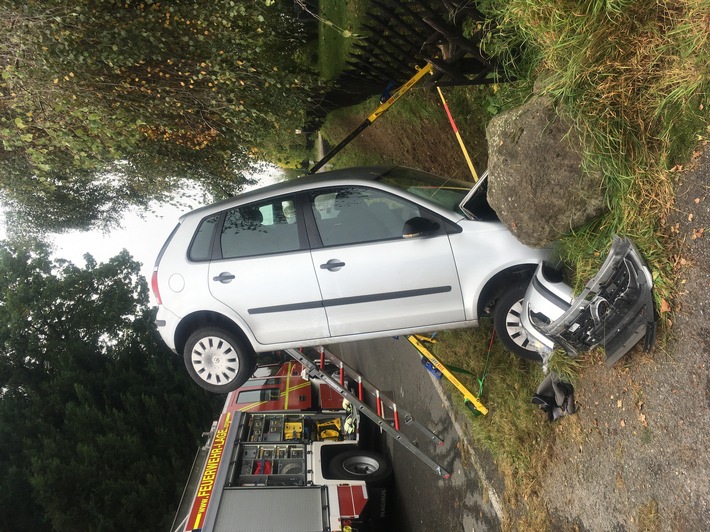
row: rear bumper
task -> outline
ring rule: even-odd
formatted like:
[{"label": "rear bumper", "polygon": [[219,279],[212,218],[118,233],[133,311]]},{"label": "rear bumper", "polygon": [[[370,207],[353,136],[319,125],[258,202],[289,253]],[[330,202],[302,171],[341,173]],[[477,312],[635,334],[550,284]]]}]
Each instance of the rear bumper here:
[{"label": "rear bumper", "polygon": [[162,305],[158,307],[158,311],[154,322],[161,337],[166,344],[172,351],[177,353],[175,345],[175,333],[180,320],[176,315],[166,309]]},{"label": "rear bumper", "polygon": [[543,266],[539,266],[523,301],[522,324],[537,344],[544,360],[550,355],[556,343],[572,355],[601,346],[605,348],[607,365],[611,365],[623,356],[641,339],[645,337],[644,350],[649,350],[655,341],[656,326],[652,292],[652,275],[631,240],[615,237],[610,252],[596,276],[589,282],[578,296],[573,297],[570,288],[559,280],[550,278]]}]

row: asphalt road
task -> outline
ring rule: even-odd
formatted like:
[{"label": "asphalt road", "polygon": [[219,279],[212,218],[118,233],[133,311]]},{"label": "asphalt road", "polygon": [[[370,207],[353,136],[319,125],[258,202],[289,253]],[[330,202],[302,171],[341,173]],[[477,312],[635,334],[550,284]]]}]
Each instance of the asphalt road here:
[{"label": "asphalt road", "polygon": [[383,440],[383,451],[392,462],[394,469],[394,492],[390,499],[392,514],[392,529],[404,532],[474,532],[500,530],[499,514],[496,510],[497,496],[493,488],[479,473],[479,459],[466,440],[460,437],[461,429],[457,427],[451,407],[440,392],[440,387],[421,364],[419,352],[404,338],[378,340],[329,346],[329,350],[362,375],[421,423],[444,440],[444,444],[436,446],[418,431],[401,423],[402,432],[409,438],[416,441],[419,449],[426,453],[452,475],[446,480],[404,447],[388,437]]}]

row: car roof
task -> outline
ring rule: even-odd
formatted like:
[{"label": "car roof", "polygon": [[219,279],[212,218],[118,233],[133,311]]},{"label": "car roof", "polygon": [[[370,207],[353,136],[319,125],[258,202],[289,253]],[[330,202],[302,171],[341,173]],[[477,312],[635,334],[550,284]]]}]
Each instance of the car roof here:
[{"label": "car roof", "polygon": [[322,185],[337,185],[342,182],[361,181],[374,181],[395,166],[373,166],[371,167],[357,167],[341,169],[304,176],[284,181],[238,194],[217,202],[196,209],[184,214],[181,219],[194,216],[206,211],[220,210],[226,205],[237,203],[245,203],[252,199],[266,198],[279,195],[283,193],[294,192],[305,190]]}]

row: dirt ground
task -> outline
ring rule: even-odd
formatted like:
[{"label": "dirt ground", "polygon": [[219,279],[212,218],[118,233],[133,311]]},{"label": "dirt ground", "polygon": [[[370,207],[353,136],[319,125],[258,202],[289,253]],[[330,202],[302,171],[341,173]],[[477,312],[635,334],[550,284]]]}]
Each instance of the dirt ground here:
[{"label": "dirt ground", "polygon": [[[682,245],[675,259],[682,279],[672,313],[662,316],[673,321],[671,337],[666,346],[658,346],[650,353],[632,352],[610,369],[599,359],[585,369],[576,387],[577,414],[558,421],[550,465],[541,481],[540,489],[550,514],[551,530],[591,531],[701,531],[710,529],[710,456],[705,439],[710,432],[710,389],[708,383],[708,352],[710,348],[710,236],[703,233],[710,225],[710,150],[707,146],[678,176],[677,204],[670,226]],[[405,130],[395,117],[381,118],[353,143],[379,154],[389,161],[463,179],[471,179],[466,164],[442,110],[442,121],[424,124],[419,131]],[[485,168],[485,143],[482,130],[463,132],[477,168]],[[357,123],[345,126],[352,129]]]},{"label": "dirt ground", "polygon": [[541,484],[551,514],[557,518],[558,529],[577,530],[624,530],[701,531],[710,528],[710,457],[705,440],[710,432],[710,390],[708,386],[708,354],[710,347],[710,241],[703,233],[710,224],[710,150],[706,149],[685,171],[680,172],[675,212],[670,224],[682,243],[676,262],[681,269],[681,284],[672,319],[673,323],[670,341],[647,355],[635,350],[611,369],[599,362],[586,370],[576,388],[576,397],[580,407],[577,415],[564,419],[558,426],[552,464]]}]

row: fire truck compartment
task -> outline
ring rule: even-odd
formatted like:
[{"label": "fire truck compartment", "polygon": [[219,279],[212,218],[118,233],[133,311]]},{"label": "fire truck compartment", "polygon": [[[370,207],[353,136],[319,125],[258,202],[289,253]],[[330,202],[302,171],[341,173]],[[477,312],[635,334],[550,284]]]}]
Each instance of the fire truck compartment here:
[{"label": "fire truck compartment", "polygon": [[[327,529],[327,489],[315,486],[297,490],[286,488],[270,488],[259,490],[225,489],[221,497],[213,532],[252,532],[256,530],[289,530],[307,532],[322,532]],[[323,508],[321,512],[303,511],[307,508]]]}]

